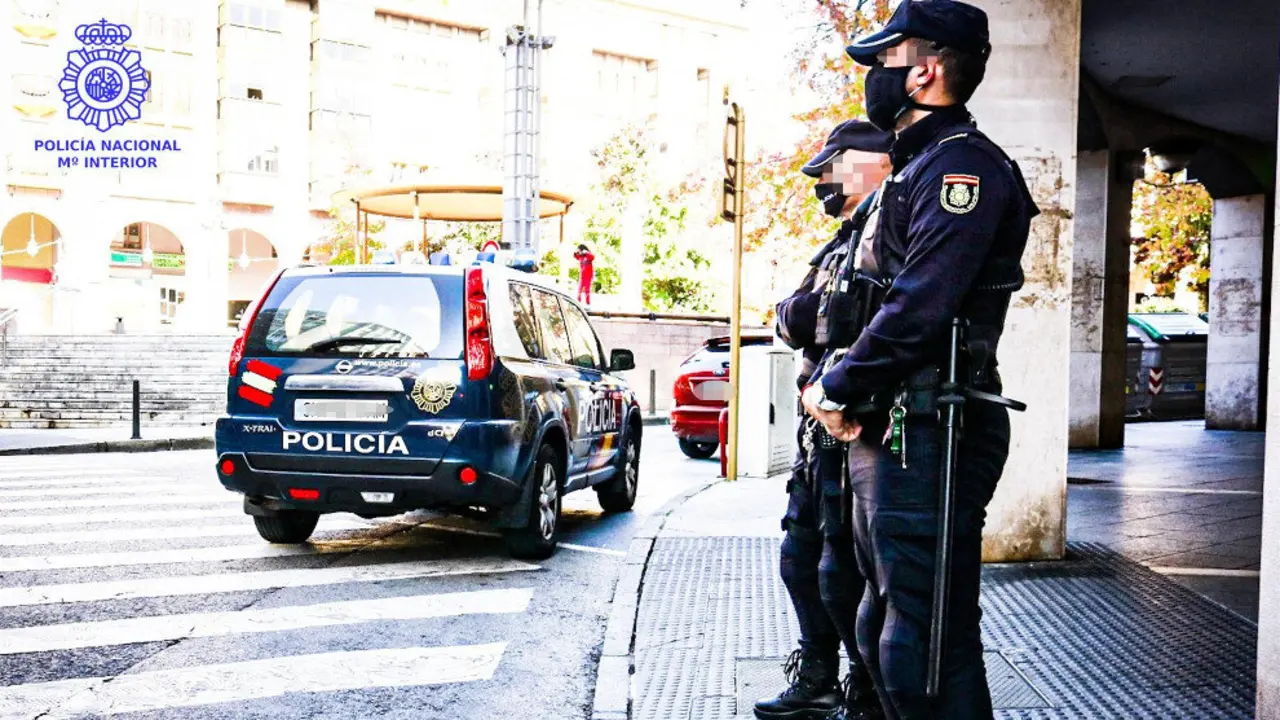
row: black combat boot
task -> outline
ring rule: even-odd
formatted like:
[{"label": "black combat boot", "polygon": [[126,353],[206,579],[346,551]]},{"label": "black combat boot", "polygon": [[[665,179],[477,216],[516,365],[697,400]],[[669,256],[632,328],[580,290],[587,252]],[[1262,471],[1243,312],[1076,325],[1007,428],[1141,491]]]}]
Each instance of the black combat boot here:
[{"label": "black combat boot", "polygon": [[856,677],[851,672],[840,685],[844,699],[843,705],[825,716],[823,720],[884,720],[885,716],[877,694],[869,679],[864,675]]},{"label": "black combat boot", "polygon": [[820,720],[841,707],[844,697],[838,682],[838,666],[836,658],[822,659],[810,651],[799,649],[791,654],[784,667],[790,686],[777,696],[759,701],[754,706],[755,716],[763,720]]}]

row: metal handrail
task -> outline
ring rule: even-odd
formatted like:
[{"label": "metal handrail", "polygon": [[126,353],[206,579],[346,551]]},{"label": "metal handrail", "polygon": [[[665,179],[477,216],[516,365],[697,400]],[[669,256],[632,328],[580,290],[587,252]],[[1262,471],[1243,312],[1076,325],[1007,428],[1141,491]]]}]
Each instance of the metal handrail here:
[{"label": "metal handrail", "polygon": [[0,311],[0,365],[7,364],[7,342],[9,326],[19,313],[19,308],[12,308]]}]

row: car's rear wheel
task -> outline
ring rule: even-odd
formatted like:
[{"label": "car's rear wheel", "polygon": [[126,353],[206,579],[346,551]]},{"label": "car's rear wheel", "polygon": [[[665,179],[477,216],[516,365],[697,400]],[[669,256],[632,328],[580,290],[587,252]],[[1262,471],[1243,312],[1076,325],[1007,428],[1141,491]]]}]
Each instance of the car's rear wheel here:
[{"label": "car's rear wheel", "polygon": [[320,514],[312,511],[290,510],[267,516],[253,516],[254,523],[260,536],[269,542],[283,544],[298,544],[307,541],[316,528]]},{"label": "car's rear wheel", "polygon": [[506,530],[503,536],[509,552],[513,557],[524,559],[546,559],[556,551],[561,505],[561,491],[563,484],[559,467],[559,456],[553,447],[545,444],[539,451],[533,470],[532,481],[534,485],[526,527]]},{"label": "car's rear wheel", "polygon": [[718,442],[712,441],[708,442],[689,440],[680,437],[679,442],[679,446],[682,452],[688,457],[694,459],[706,459],[712,457],[715,453],[719,446]]},{"label": "car's rear wheel", "polygon": [[618,472],[611,480],[596,486],[598,501],[604,510],[610,512],[625,512],[631,510],[637,497],[640,455],[639,450],[639,443],[634,434],[628,433],[624,446],[620,451],[617,463]]}]

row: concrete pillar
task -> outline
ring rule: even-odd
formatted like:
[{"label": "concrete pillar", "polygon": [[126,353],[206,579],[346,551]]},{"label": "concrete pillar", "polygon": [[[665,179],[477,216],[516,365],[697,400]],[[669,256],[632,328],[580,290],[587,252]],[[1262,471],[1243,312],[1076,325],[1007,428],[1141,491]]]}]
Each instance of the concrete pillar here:
[{"label": "concrete pillar", "polygon": [[1013,299],[999,355],[1006,394],[1030,403],[1027,413],[1012,413],[1012,443],[1010,457],[995,497],[989,507],[983,556],[987,562],[1061,558],[1065,549],[1066,476],[1073,216],[1075,196],[1081,0],[975,0],[989,15],[993,49],[985,81],[969,105],[982,128],[1018,162],[1042,214],[1034,221],[1023,261],[1027,284]]},{"label": "concrete pillar", "polygon": [[[1259,607],[1264,610],[1259,613],[1256,717],[1262,720],[1280,720],[1280,613],[1266,611],[1280,606],[1280,432],[1273,431],[1266,434],[1263,498],[1263,525]],[[1280,386],[1280,363],[1267,362],[1266,387],[1268,395],[1265,410],[1269,428],[1280,428],[1280,400],[1270,397]],[[1280,334],[1275,326],[1276,313],[1269,313],[1268,358],[1280,358]],[[1272,251],[1269,296],[1273,298],[1280,289],[1280,272],[1275,271],[1276,254]],[[1217,221],[1217,210],[1215,206],[1215,230]]]},{"label": "concrete pillar", "polygon": [[1134,159],[1132,155],[1103,151],[1081,152],[1077,162],[1073,254],[1069,420],[1069,446],[1085,448],[1119,448],[1124,446],[1125,412],[1125,361],[1128,300],[1130,224]]},{"label": "concrete pillar", "polygon": [[1212,429],[1254,430],[1258,428],[1261,372],[1263,281],[1263,253],[1267,200],[1265,194],[1215,199],[1212,222],[1209,315],[1210,327],[1207,354],[1205,426]]}]

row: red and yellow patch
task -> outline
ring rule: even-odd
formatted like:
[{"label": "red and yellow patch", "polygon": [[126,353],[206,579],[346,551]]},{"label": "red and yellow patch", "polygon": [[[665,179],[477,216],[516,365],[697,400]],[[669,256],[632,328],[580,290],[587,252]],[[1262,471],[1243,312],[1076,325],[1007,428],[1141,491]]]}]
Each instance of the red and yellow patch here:
[{"label": "red and yellow patch", "polygon": [[980,187],[980,180],[978,176],[963,174],[945,174],[943,179],[940,197],[941,204],[944,209],[955,214],[964,214],[973,210],[978,203]]}]

